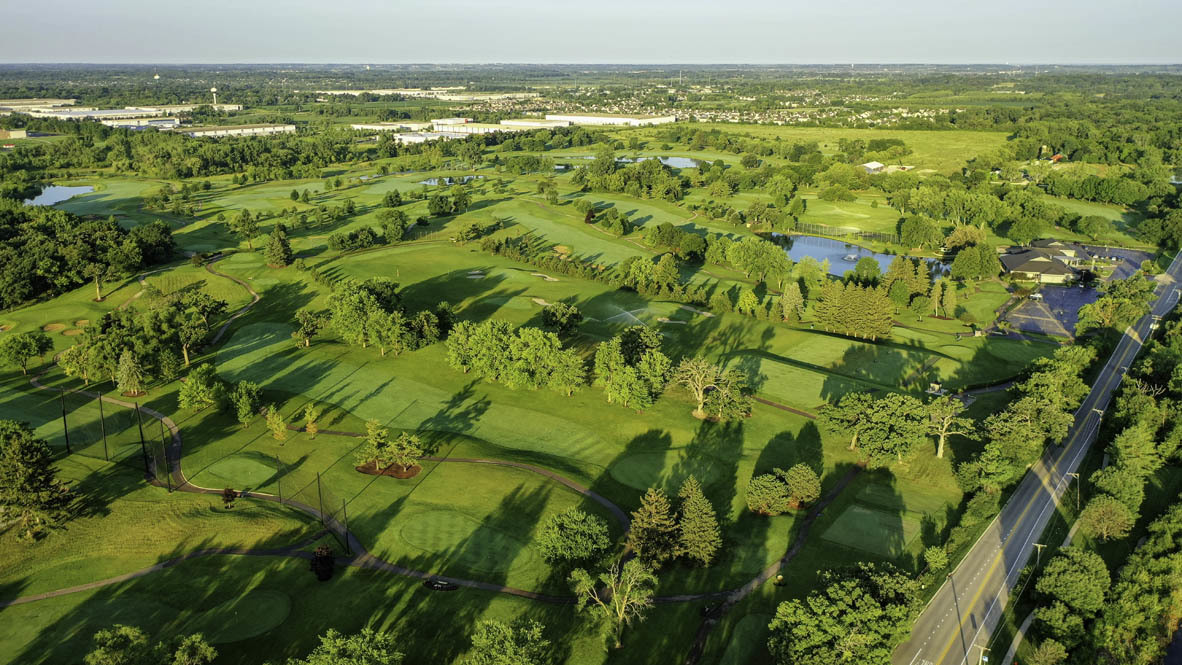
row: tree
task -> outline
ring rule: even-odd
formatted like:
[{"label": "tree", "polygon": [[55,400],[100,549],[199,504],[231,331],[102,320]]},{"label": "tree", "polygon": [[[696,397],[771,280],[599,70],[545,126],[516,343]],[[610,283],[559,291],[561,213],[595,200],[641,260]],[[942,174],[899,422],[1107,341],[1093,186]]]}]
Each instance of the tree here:
[{"label": "tree", "polygon": [[421,442],[418,436],[403,431],[391,444],[387,456],[389,462],[403,469],[410,469],[422,457],[423,453]]},{"label": "tree", "polygon": [[536,544],[544,560],[551,564],[590,561],[607,551],[611,545],[608,526],[602,519],[576,508],[572,508],[548,518],[543,524],[536,539]]},{"label": "tree", "polygon": [[320,314],[307,309],[296,310],[295,317],[298,328],[291,335],[306,348],[310,346],[310,341],[320,330],[324,323],[324,316]]},{"label": "tree", "polygon": [[403,655],[395,649],[396,640],[392,634],[375,631],[367,626],[360,633],[344,635],[330,628],[320,639],[320,643],[305,659],[289,659],[285,665],[400,665],[403,661]]},{"label": "tree", "polygon": [[656,488],[649,488],[641,500],[641,504],[632,514],[631,526],[627,544],[637,555],[643,561],[649,566],[658,567],[675,555],[677,546],[677,525],[668,499],[664,492]]},{"label": "tree", "polygon": [[428,212],[433,217],[445,216],[451,214],[452,210],[452,206],[451,202],[446,195],[440,194],[435,194],[430,197],[428,201]]},{"label": "tree", "polygon": [[138,396],[142,394],[145,380],[145,373],[135,354],[129,350],[124,350],[119,358],[117,370],[116,381],[119,390],[129,396]]},{"label": "tree", "polygon": [[176,310],[173,323],[183,356],[185,367],[189,367],[190,361],[189,353],[191,349],[198,347],[205,341],[209,333],[209,328],[206,320],[198,311],[184,311]]},{"label": "tree", "polygon": [[22,539],[31,540],[40,537],[45,530],[57,526],[65,519],[68,497],[65,486],[57,480],[52,464],[52,457],[48,444],[43,440],[35,437],[32,428],[27,424],[9,420],[0,420],[0,511],[8,519],[14,518],[20,526]]},{"label": "tree", "polygon": [[1062,603],[1085,618],[1092,618],[1102,607],[1111,582],[1110,576],[1104,560],[1096,552],[1070,545],[1049,561],[1040,575],[1035,588],[1043,595]]},{"label": "tree", "polygon": [[386,193],[383,197],[382,201],[385,208],[395,208],[402,205],[403,201],[399,190],[394,189]]},{"label": "tree", "polygon": [[313,402],[309,402],[304,409],[305,427],[304,427],[309,439],[314,439],[319,430],[318,420],[324,409]]},{"label": "tree", "polygon": [[969,435],[974,431],[973,420],[961,416],[966,407],[963,402],[958,399],[948,396],[941,396],[926,405],[926,409],[932,433],[936,435],[938,440],[937,451],[937,458],[943,458],[947,437],[951,435]]},{"label": "tree", "polygon": [[958,301],[957,288],[955,283],[941,279],[944,284],[940,305],[946,317],[951,318],[955,318],[958,305]]},{"label": "tree", "polygon": [[706,415],[704,409],[707,393],[717,385],[721,372],[717,366],[700,356],[692,358],[686,358],[680,363],[674,373],[674,382],[686,388],[691,394],[696,402],[696,406],[693,412],[695,417],[703,419]]},{"label": "tree", "polygon": [[1064,646],[1053,639],[1047,639],[1042,641],[1036,649],[1032,652],[1028,661],[1029,665],[1059,665],[1065,661],[1068,655]]},{"label": "tree", "polygon": [[241,379],[236,385],[230,396],[231,403],[234,407],[237,418],[244,428],[248,427],[250,423],[259,411],[261,387],[256,383]]},{"label": "tree", "polygon": [[820,498],[821,492],[821,484],[820,479],[816,472],[806,464],[801,463],[793,466],[785,472],[777,468],[774,473],[780,478],[786,487],[790,498],[795,504],[800,505],[811,503]]},{"label": "tree", "polygon": [[250,251],[254,252],[253,243],[253,238],[258,235],[259,228],[256,220],[247,209],[243,209],[234,219],[231,225],[232,231],[247,241]]},{"label": "tree", "polygon": [[617,563],[594,579],[585,569],[576,569],[571,574],[569,580],[576,595],[579,610],[592,610],[598,619],[609,625],[615,648],[621,648],[623,629],[634,621],[643,620],[645,611],[652,605],[653,594],[657,579],[651,570],[639,559],[630,559],[621,566]]},{"label": "tree", "polygon": [[745,377],[737,370],[731,369],[721,374],[713,389],[707,394],[705,408],[708,415],[720,422],[732,422],[740,420],[748,416],[751,412],[752,401]]},{"label": "tree", "polygon": [[828,571],[822,575],[823,587],[815,590],[805,599],[781,602],[769,626],[770,635],[767,647],[778,665],[818,665],[834,663],[888,663],[893,647],[904,638],[910,629],[911,606],[919,587],[918,582],[888,566],[878,568],[871,564],[860,564],[857,568],[847,571]]},{"label": "tree", "polygon": [[23,374],[27,374],[27,363],[31,358],[42,356],[50,351],[53,346],[52,341],[42,332],[37,331],[6,335],[0,339],[0,356],[9,364],[18,366]]},{"label": "tree", "polygon": [[857,447],[858,441],[870,412],[874,399],[869,393],[846,393],[835,403],[823,405],[819,415],[822,426],[834,431],[839,432],[850,438],[849,450],[853,450]]},{"label": "tree", "polygon": [[94,647],[84,658],[85,665],[149,665],[158,655],[149,642],[147,635],[137,627],[117,624],[110,628],[98,631],[93,638]]},{"label": "tree", "polygon": [[289,240],[282,224],[276,224],[271,233],[267,239],[265,249],[265,259],[268,264],[275,267],[284,267],[290,265],[293,259],[293,254]]},{"label": "tree", "polygon": [[187,378],[181,385],[178,396],[179,406],[184,409],[200,410],[217,404],[220,400],[222,393],[222,388],[213,366],[206,362],[191,369]]},{"label": "tree", "polygon": [[772,472],[754,477],[749,481],[746,492],[746,501],[750,511],[763,515],[780,515],[791,508],[791,498],[787,487],[781,478]]},{"label": "tree", "polygon": [[198,633],[182,637],[175,642],[175,647],[171,659],[167,661],[167,665],[207,665],[215,660],[218,652],[207,642],[202,634]]},{"label": "tree", "polygon": [[294,202],[300,200],[300,193],[294,188],[289,195],[290,200]]},{"label": "tree", "polygon": [[561,335],[568,335],[574,332],[583,319],[582,315],[575,306],[560,301],[546,305],[542,311],[542,326],[553,329]]},{"label": "tree", "polygon": [[273,438],[278,441],[285,441],[287,437],[287,426],[284,418],[282,414],[273,404],[269,404],[266,410],[265,417],[268,429],[271,433]]},{"label": "tree", "polygon": [[937,573],[945,569],[950,561],[946,549],[942,546],[934,545],[925,549],[922,554],[930,572]]},{"label": "tree", "polygon": [[709,566],[722,543],[720,530],[714,508],[703,493],[699,484],[695,477],[690,475],[684,481],[679,492],[681,503],[678,524],[678,535],[677,554],[688,558],[704,566]]},{"label": "tree", "polygon": [[1088,536],[1098,538],[1102,541],[1106,541],[1112,538],[1123,538],[1133,526],[1135,517],[1130,509],[1114,497],[1102,494],[1091,499],[1080,514],[1079,519],[1080,529]]},{"label": "tree", "polygon": [[897,393],[889,393],[874,402],[873,407],[861,427],[861,447],[871,464],[875,466],[886,466],[894,458],[901,461],[922,441],[929,430],[929,426],[923,404],[913,397]]},{"label": "tree", "polygon": [[460,662],[464,665],[537,665],[545,661],[550,642],[543,638],[544,626],[535,620],[521,619],[509,625],[497,621],[489,620],[478,622],[471,638],[472,645],[466,657]]},{"label": "tree", "polygon": [[805,300],[798,283],[794,281],[788,284],[780,298],[780,312],[782,321],[798,322],[803,316],[805,311]]}]

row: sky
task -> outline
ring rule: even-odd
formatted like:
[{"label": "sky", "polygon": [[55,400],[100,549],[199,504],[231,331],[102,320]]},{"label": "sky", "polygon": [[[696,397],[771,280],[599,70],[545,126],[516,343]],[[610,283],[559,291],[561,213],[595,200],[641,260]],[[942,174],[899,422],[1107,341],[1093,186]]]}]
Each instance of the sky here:
[{"label": "sky", "polygon": [[1182,62],[1179,0],[599,0],[578,2],[573,0],[201,0],[191,3],[132,0],[40,0],[36,2],[5,2],[0,10],[0,62],[152,63],[687,63],[811,64],[848,63],[1172,64]]}]

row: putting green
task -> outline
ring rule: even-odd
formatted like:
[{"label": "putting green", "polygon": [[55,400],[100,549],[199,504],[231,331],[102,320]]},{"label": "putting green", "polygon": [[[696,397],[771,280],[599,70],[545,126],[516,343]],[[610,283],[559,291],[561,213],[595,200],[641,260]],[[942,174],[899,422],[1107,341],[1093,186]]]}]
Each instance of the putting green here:
[{"label": "putting green", "polygon": [[824,540],[885,557],[896,557],[902,554],[915,537],[919,534],[921,525],[917,515],[900,510],[889,512],[857,505],[847,507],[822,536]]},{"label": "putting green", "polygon": [[[192,480],[199,485],[217,487],[226,486],[238,488],[247,488],[258,487],[273,477],[276,472],[275,461],[267,456],[251,452],[234,453],[218,460],[198,473]],[[255,427],[261,427],[256,423]]]},{"label": "putting green", "polygon": [[668,492],[676,492],[686,477],[692,474],[704,488],[722,480],[724,465],[714,458],[703,456],[687,456],[684,450],[675,450],[633,453],[624,456],[611,465],[610,470],[612,477],[623,484],[641,490],[659,486]]},{"label": "putting green", "polygon": [[236,642],[260,635],[282,624],[287,618],[291,609],[291,598],[281,591],[266,589],[256,589],[207,610],[191,621],[183,632],[190,633],[202,633],[211,644],[222,644]]},{"label": "putting green", "polygon": [[488,572],[505,572],[534,563],[535,554],[528,543],[509,533],[484,525],[480,521],[458,511],[440,509],[414,513],[404,517],[408,522],[399,530],[403,540],[414,547],[436,556],[444,556],[450,561],[473,570]]}]

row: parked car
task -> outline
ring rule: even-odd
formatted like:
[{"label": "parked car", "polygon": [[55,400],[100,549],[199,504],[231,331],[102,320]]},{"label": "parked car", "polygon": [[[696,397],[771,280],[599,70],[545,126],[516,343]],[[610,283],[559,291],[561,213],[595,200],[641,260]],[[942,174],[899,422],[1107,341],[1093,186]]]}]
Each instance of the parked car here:
[{"label": "parked car", "polygon": [[423,583],[426,588],[435,591],[453,591],[459,588],[457,584],[438,578],[427,578]]}]

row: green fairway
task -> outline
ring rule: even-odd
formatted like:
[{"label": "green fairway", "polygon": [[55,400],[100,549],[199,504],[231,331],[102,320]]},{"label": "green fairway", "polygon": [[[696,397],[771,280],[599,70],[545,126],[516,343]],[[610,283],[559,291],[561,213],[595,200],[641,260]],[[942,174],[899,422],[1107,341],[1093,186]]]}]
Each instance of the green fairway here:
[{"label": "green fairway", "polygon": [[276,589],[256,589],[204,610],[183,628],[183,632],[202,633],[210,643],[216,645],[237,642],[265,634],[285,622],[291,610],[292,600],[288,594]]},{"label": "green fairway", "polygon": [[854,505],[847,508],[841,515],[823,534],[823,538],[828,541],[884,557],[896,557],[903,553],[920,531],[920,519],[910,514],[899,514],[858,505]]}]

